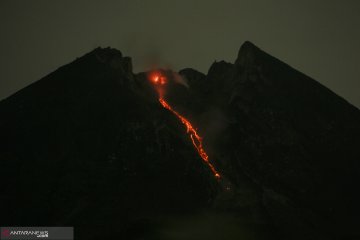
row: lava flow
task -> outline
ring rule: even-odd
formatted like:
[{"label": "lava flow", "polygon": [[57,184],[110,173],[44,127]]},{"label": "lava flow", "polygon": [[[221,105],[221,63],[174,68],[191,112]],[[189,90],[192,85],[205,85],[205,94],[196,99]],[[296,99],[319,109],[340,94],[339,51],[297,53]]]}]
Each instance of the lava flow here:
[{"label": "lava flow", "polygon": [[[220,179],[221,177],[220,175],[212,164],[210,163],[208,154],[206,152],[203,147],[202,140],[201,136],[200,136],[196,130],[192,125],[189,120],[188,120],[172,108],[166,101],[162,96],[161,91],[159,91],[159,99],[158,99],[160,103],[163,107],[171,112],[186,126],[187,132],[191,138],[192,142],[198,153],[203,160],[208,166],[212,172],[215,177],[215,178]],[[155,85],[162,85],[166,84],[166,77],[161,74],[157,72],[150,74],[150,79],[153,83]]]}]

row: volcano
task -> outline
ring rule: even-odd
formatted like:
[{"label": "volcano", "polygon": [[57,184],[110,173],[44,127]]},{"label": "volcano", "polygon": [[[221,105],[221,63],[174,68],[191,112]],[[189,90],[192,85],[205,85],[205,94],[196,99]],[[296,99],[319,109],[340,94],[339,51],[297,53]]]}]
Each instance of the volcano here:
[{"label": "volcano", "polygon": [[[250,42],[244,42],[234,63],[214,62],[206,75],[191,68],[176,71],[157,69],[166,79],[159,80],[164,91],[162,96],[149,78],[149,72],[133,73],[131,59],[114,48],[97,48],[0,102],[0,167],[1,173],[0,226],[75,226],[75,239],[302,239],[360,239],[359,220],[360,213],[358,188],[360,183],[360,111],[345,100],[314,80],[266,53]],[[189,130],[179,116],[187,120],[201,138],[201,147],[221,178],[216,177],[189,135]],[[169,107],[158,100],[165,100]]]}]

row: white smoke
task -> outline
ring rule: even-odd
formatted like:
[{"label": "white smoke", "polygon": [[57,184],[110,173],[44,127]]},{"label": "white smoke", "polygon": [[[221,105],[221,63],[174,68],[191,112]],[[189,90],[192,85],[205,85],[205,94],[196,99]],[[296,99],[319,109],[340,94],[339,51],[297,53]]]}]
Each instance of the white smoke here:
[{"label": "white smoke", "polygon": [[181,76],[179,73],[175,72],[172,71],[172,78],[176,83],[181,84],[186,87],[189,88],[189,85],[187,79],[186,80],[185,76]]}]

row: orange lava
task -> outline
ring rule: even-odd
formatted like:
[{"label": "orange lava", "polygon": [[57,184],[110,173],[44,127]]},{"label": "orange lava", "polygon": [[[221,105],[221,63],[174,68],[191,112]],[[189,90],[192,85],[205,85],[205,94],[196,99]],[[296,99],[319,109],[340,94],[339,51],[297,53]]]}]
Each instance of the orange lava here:
[{"label": "orange lava", "polygon": [[193,144],[197,151],[200,156],[210,169],[215,177],[216,178],[220,180],[221,176],[217,171],[213,165],[209,162],[209,158],[207,153],[206,152],[203,147],[202,140],[202,139],[190,122],[186,118],[181,115],[170,106],[163,97],[163,93],[162,95],[164,85],[166,84],[167,80],[166,76],[159,71],[152,71],[148,76],[149,79],[156,88],[159,94],[159,101],[164,108],[170,111],[186,126],[187,132],[189,134]]},{"label": "orange lava", "polygon": [[150,74],[150,80],[151,80],[153,84],[158,85],[162,85],[166,84],[166,77],[161,74],[162,73],[156,72],[154,72]]}]

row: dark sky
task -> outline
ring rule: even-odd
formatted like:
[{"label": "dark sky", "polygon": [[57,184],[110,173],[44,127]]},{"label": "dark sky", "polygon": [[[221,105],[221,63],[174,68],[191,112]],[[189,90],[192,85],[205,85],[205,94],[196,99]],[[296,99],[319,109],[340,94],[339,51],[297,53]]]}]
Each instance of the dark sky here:
[{"label": "dark sky", "polygon": [[0,71],[0,100],[98,46],[110,46],[121,50],[124,55],[132,56],[135,72],[146,70],[154,64],[179,70],[185,67],[192,67],[206,73],[212,62],[218,60],[234,61],[240,46],[245,40],[249,40],[267,52],[317,80],[360,108],[360,0],[330,1],[301,0],[295,1],[256,0],[240,1],[221,0],[211,1],[183,0],[179,1],[163,0],[141,1],[137,0],[119,1],[30,1],[0,0],[0,7]]}]

